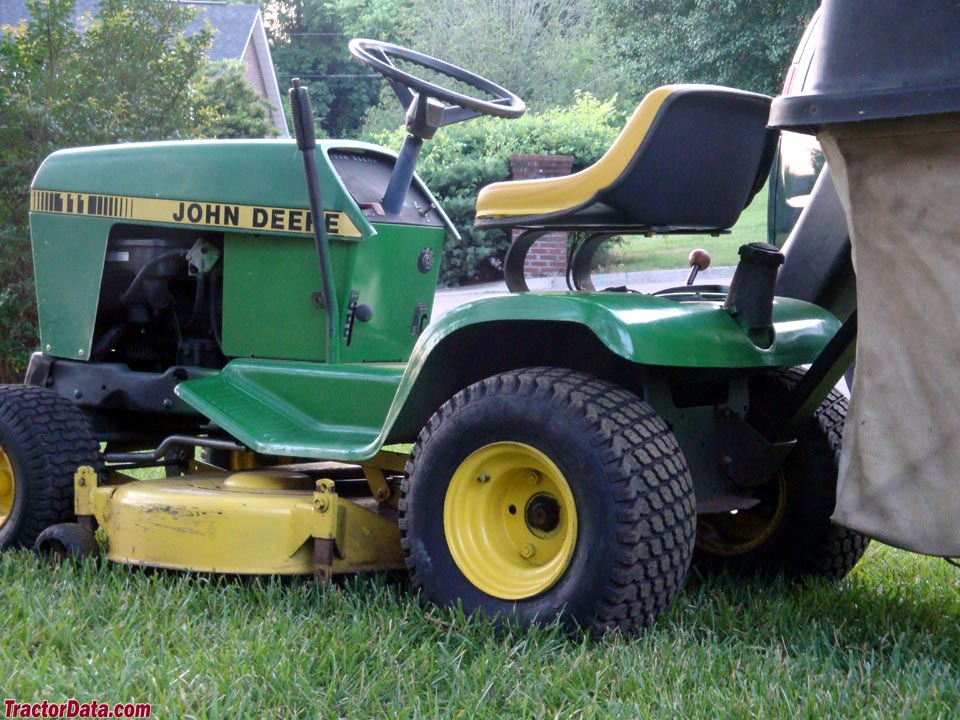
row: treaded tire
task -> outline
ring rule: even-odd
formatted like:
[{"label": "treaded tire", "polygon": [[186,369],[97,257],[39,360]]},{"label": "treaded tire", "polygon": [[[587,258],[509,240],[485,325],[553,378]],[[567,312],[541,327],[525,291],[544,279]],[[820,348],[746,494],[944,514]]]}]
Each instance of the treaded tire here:
[{"label": "treaded tire", "polygon": [[[466,388],[441,407],[422,431],[407,463],[400,499],[401,540],[411,578],[422,599],[447,608],[461,604],[467,615],[479,612],[495,618],[501,624],[549,623],[558,618],[566,629],[637,631],[652,624],[672,603],[685,580],[692,554],[695,531],[695,499],[687,464],[671,431],[650,406],[624,389],[579,372],[553,368],[532,368],[499,374]],[[576,516],[576,537],[567,565],[551,584],[521,598],[507,599],[486,592],[468,579],[452,555],[445,526],[445,500],[463,465],[480,450],[518,443],[549,458],[569,487]],[[469,511],[460,517],[475,523]]]},{"label": "treaded tire", "polygon": [[13,496],[9,511],[0,524],[0,548],[17,547],[32,547],[43,530],[52,525],[74,520],[73,477],[77,468],[84,465],[100,469],[102,461],[99,445],[92,433],[88,420],[80,410],[52,390],[29,386],[0,386],[0,450],[7,458],[13,477]]},{"label": "treaded tire", "polygon": [[[695,563],[704,569],[727,568],[743,574],[784,574],[794,577],[842,578],[856,565],[870,543],[867,537],[831,522],[830,518],[834,510],[843,425],[847,410],[848,399],[837,390],[832,390],[797,437],[797,444],[784,461],[782,471],[757,492],[764,500],[757,510],[740,511],[737,516],[707,515],[699,517]],[[751,380],[751,414],[764,415],[770,412],[785,392],[793,389],[805,374],[801,368],[789,368]],[[756,543],[745,542],[738,546],[735,533],[723,536],[724,522],[730,530],[736,529],[735,522],[747,522],[751,516],[759,523],[758,514],[767,511],[765,532],[756,534]]]},{"label": "treaded tire", "polygon": [[39,535],[33,547],[34,552],[40,557],[61,563],[67,560],[79,561],[87,557],[99,557],[99,546],[93,533],[77,523],[58,523],[47,528]]}]

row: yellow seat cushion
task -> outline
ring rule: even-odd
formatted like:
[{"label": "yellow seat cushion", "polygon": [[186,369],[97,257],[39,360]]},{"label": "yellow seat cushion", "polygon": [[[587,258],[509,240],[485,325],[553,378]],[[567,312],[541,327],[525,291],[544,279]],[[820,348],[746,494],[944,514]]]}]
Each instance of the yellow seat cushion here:
[{"label": "yellow seat cushion", "polygon": [[546,215],[574,209],[589,203],[601,191],[613,184],[625,171],[642,143],[665,101],[678,89],[692,87],[672,85],[655,89],[645,96],[611,147],[596,163],[575,174],[562,177],[493,183],[483,188],[478,195],[476,206],[476,219]]}]

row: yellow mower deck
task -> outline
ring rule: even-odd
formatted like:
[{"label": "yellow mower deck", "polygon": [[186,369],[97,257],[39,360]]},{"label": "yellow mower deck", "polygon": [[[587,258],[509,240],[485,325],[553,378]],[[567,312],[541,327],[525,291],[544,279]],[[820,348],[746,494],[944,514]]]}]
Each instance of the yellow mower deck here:
[{"label": "yellow mower deck", "polygon": [[174,479],[138,481],[119,475],[101,485],[93,468],[81,467],[75,477],[75,507],[78,518],[94,518],[109,538],[108,559],[123,563],[204,572],[247,574],[315,574],[324,580],[334,574],[377,569],[398,569],[404,566],[395,508],[372,499],[347,499],[338,495],[332,479],[312,480],[303,473],[278,468],[226,473],[200,473]]}]

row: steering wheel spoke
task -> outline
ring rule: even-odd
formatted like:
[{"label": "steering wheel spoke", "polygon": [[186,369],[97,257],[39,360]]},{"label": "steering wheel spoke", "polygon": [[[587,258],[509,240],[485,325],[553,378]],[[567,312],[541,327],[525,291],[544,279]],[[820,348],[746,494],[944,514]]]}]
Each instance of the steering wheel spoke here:
[{"label": "steering wheel spoke", "polygon": [[407,87],[399,82],[388,78],[390,86],[405,111],[412,105],[417,95]]},{"label": "steering wheel spoke", "polygon": [[481,112],[459,106],[448,106],[443,112],[443,125],[448,125],[482,116]]}]

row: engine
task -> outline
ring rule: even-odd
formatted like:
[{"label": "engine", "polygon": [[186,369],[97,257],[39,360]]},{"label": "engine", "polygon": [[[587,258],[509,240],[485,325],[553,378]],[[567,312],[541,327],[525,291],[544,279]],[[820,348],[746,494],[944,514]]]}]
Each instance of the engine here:
[{"label": "engine", "polygon": [[216,233],[201,234],[194,231],[165,230],[121,225],[115,227],[108,243],[99,300],[91,359],[95,361],[123,363],[135,371],[160,372],[173,365],[218,368],[225,364],[220,342],[222,310],[222,237]]}]

